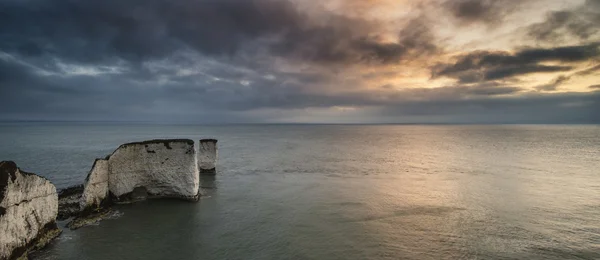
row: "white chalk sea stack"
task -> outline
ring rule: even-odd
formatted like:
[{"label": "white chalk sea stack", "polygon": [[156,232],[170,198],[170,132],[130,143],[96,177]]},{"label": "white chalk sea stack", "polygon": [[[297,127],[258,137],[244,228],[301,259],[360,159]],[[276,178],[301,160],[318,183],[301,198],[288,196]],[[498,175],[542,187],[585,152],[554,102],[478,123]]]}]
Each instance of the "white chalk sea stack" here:
[{"label": "white chalk sea stack", "polygon": [[188,139],[173,139],[169,140],[153,140],[133,143],[123,144],[108,157],[108,187],[111,194],[116,197],[117,201],[145,199],[145,197],[174,198],[197,200],[199,188],[199,174],[196,155],[193,141]]},{"label": "white chalk sea stack", "polygon": [[80,210],[83,211],[90,209],[93,210],[100,207],[104,203],[105,203],[109,193],[108,184],[108,160],[104,159],[96,159],[89,174],[87,176],[80,202]]},{"label": "white chalk sea stack", "polygon": [[124,144],[119,147],[110,155],[103,159],[96,160],[86,180],[80,204],[80,208],[83,214],[97,211],[107,202],[125,203],[152,198],[176,198],[193,201],[198,200],[199,192],[199,173],[196,154],[193,141],[188,139],[168,139],[166,140],[154,140]]},{"label": "white chalk sea stack", "polygon": [[206,175],[216,175],[216,163],[218,158],[217,141],[216,139],[203,139],[199,141],[198,160],[198,165],[201,174]]},{"label": "white chalk sea stack", "polygon": [[26,256],[31,251],[43,247],[61,233],[55,222],[58,212],[58,196],[55,186],[46,179],[31,173],[21,171],[13,161],[1,161],[0,166],[0,259],[15,259]]}]

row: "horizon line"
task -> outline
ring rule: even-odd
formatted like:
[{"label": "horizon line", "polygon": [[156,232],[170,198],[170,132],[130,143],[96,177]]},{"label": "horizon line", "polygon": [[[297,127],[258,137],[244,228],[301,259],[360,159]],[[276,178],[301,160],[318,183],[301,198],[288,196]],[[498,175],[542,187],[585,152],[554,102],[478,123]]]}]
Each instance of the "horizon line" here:
[{"label": "horizon line", "polygon": [[209,126],[232,125],[600,125],[600,122],[377,122],[371,123],[349,122],[345,123],[339,122],[260,122],[213,122],[203,123],[197,122],[147,121],[105,120],[0,120],[0,123],[92,123],[122,124],[159,125],[186,125]]}]

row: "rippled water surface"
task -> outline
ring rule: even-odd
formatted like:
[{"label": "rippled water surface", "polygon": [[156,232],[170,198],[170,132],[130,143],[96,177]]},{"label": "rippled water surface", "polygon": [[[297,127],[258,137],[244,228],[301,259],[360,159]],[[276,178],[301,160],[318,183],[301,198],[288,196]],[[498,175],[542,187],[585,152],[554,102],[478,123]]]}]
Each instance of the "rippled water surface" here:
[{"label": "rippled water surface", "polygon": [[220,151],[218,177],[201,180],[206,196],[198,203],[156,200],[118,207],[119,216],[76,231],[65,230],[62,236],[36,258],[41,259],[540,259],[600,259],[600,126],[336,126],[312,125],[199,126],[39,123],[2,123],[0,127],[0,159],[16,161],[21,168],[48,177],[60,188],[83,182],[95,158],[110,154],[120,143],[158,138],[218,138]]}]

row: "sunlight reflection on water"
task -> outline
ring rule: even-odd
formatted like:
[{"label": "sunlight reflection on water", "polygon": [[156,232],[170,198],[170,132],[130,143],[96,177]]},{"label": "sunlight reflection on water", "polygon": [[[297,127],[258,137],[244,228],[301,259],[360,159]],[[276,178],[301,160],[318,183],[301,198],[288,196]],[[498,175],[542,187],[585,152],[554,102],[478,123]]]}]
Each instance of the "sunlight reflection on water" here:
[{"label": "sunlight reflection on water", "polygon": [[95,157],[102,157],[123,142],[166,137],[191,138],[215,137],[219,139],[220,150],[219,173],[215,179],[202,179],[202,186],[206,195],[199,203],[152,201],[118,207],[123,215],[95,226],[66,232],[46,251],[38,255],[38,259],[461,259],[600,259],[600,171],[600,127],[596,126],[203,126],[51,125],[1,125],[0,158],[15,160],[22,168],[47,176],[62,187],[82,181]]}]

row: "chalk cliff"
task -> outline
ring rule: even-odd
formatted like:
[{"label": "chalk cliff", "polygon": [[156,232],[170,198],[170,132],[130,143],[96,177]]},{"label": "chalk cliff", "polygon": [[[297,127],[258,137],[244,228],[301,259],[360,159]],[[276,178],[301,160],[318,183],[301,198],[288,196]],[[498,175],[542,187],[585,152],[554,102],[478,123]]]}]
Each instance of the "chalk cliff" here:
[{"label": "chalk cliff", "polygon": [[75,229],[101,220],[111,214],[108,206],[112,203],[129,203],[150,198],[175,198],[196,201],[199,196],[199,175],[197,159],[193,141],[186,139],[168,139],[166,140],[154,140],[124,144],[119,147],[110,155],[103,159],[96,159],[92,168],[86,179],[79,205],[79,212],[76,218],[68,224],[68,228]]},{"label": "chalk cliff", "polygon": [[213,139],[203,139],[199,141],[198,159],[199,169],[201,174],[206,175],[216,175],[216,164],[218,157],[217,140]]},{"label": "chalk cliff", "polygon": [[195,149],[193,141],[188,139],[168,139],[166,140],[154,140],[124,144],[104,159],[97,159],[86,180],[80,203],[80,208],[83,213],[93,211],[108,202],[125,203],[152,198],[176,198],[197,201],[199,194],[199,174]]},{"label": "chalk cliff", "polygon": [[83,193],[79,205],[80,211],[84,212],[87,211],[93,211],[98,208],[100,208],[103,204],[107,203],[109,192],[108,180],[109,172],[108,159],[96,159],[86,179],[84,186]]},{"label": "chalk cliff", "polygon": [[14,259],[25,256],[30,252],[43,247],[61,233],[55,222],[58,212],[58,196],[55,186],[46,179],[31,173],[21,171],[13,161],[1,161],[0,166],[0,259]]},{"label": "chalk cliff", "polygon": [[117,202],[139,200],[147,197],[172,198],[179,198],[189,200],[198,200],[199,175],[195,150],[193,141],[188,139],[172,139],[170,140],[152,140],[121,145],[108,159],[108,189]]}]

